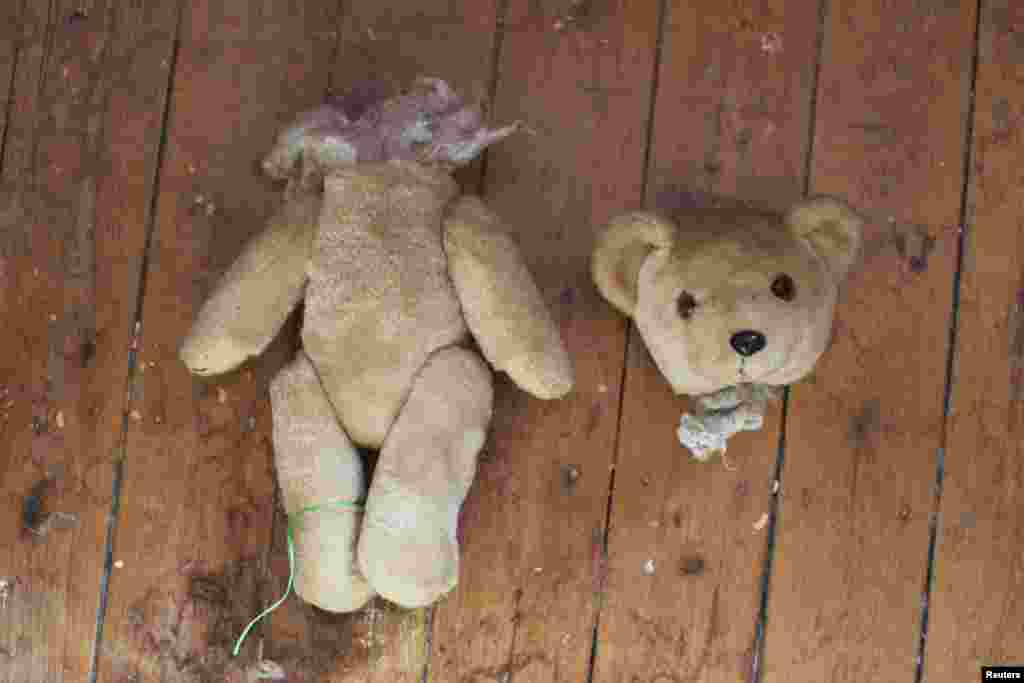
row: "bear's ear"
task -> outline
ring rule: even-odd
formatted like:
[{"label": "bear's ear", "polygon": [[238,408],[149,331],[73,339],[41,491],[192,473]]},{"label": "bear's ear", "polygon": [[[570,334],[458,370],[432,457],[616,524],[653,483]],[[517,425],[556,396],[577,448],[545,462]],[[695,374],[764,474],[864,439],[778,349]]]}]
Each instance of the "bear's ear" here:
[{"label": "bear's ear", "polygon": [[806,241],[826,262],[837,282],[845,278],[858,257],[861,245],[864,220],[860,214],[844,201],[835,197],[819,196],[802,201],[790,208],[786,216],[787,227],[799,238]]},{"label": "bear's ear", "polygon": [[591,263],[591,271],[594,282],[604,298],[626,316],[632,316],[637,304],[637,290],[639,270],[647,257],[653,250],[671,247],[676,238],[677,226],[665,216],[651,212],[639,211],[624,214],[614,218],[604,229],[597,240]]}]

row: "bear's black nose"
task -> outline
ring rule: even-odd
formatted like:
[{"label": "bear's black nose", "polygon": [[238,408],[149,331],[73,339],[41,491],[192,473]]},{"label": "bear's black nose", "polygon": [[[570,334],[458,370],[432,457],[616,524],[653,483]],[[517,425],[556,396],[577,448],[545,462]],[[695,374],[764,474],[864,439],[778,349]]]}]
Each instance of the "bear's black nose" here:
[{"label": "bear's black nose", "polygon": [[735,351],[743,356],[752,356],[765,348],[767,341],[765,335],[757,331],[747,330],[734,333],[730,339],[730,344]]}]

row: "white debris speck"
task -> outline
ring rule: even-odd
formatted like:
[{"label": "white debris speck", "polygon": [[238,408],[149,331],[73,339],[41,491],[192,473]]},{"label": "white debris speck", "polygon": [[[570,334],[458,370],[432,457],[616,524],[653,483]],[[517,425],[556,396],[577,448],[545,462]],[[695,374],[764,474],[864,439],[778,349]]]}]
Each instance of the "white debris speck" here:
[{"label": "white debris speck", "polygon": [[0,579],[0,609],[5,609],[7,605],[7,602],[11,592],[12,582],[7,579]]},{"label": "white debris speck", "polygon": [[773,483],[772,490],[772,494],[777,494],[780,488],[780,482],[776,479]]},{"label": "white debris speck", "polygon": [[765,528],[769,521],[769,517],[768,513],[764,513],[757,521],[753,526],[755,531],[760,531]]},{"label": "white debris speck", "polygon": [[62,411],[58,411],[56,414],[56,423],[59,429],[63,429],[65,425],[64,415]]},{"label": "white debris speck", "polygon": [[642,570],[644,574],[649,576],[655,574],[655,563],[654,559],[648,559],[644,564]]},{"label": "white debris speck", "polygon": [[763,53],[772,55],[780,53],[783,49],[781,36],[777,33],[771,32],[773,33],[766,33],[761,35],[761,49]]},{"label": "white debris speck", "polygon": [[113,563],[114,568],[118,569],[122,569],[124,567],[124,563],[122,560],[118,560]]},{"label": "white debris speck", "polygon": [[141,414],[137,409],[133,409],[130,413],[130,417],[134,420],[139,421],[143,418]]},{"label": "white debris speck", "polygon": [[217,387],[217,397],[218,403],[224,404],[227,400],[227,394],[226,390],[222,387]]},{"label": "white debris speck", "polygon": [[652,528],[656,528],[660,527],[660,522],[657,520],[653,520],[649,522],[649,526]]},{"label": "white debris speck", "polygon": [[247,677],[247,681],[263,681],[267,680],[272,681],[283,681],[287,680],[287,676],[281,666],[270,660],[263,660],[250,666]]},{"label": "white debris speck", "polygon": [[52,322],[56,322],[57,318],[56,314],[50,314],[49,316],[49,320]]},{"label": "white debris speck", "polygon": [[603,383],[600,383],[597,388],[599,393],[607,393],[609,389],[607,385]]},{"label": "white debris speck", "polygon": [[535,567],[533,570],[534,574],[539,574],[543,572],[543,568],[541,567]]}]

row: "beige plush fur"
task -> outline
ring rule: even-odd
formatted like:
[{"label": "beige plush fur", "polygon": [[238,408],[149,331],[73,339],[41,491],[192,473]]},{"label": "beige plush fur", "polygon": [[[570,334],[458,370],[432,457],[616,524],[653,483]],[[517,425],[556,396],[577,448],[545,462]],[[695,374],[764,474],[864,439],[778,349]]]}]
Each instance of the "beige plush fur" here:
[{"label": "beige plush fur", "polygon": [[491,376],[484,362],[475,354],[461,348],[447,347],[432,356],[416,378],[411,393],[380,454],[367,505],[366,516],[359,539],[358,560],[363,573],[381,594],[410,607],[427,605],[457,585],[459,556],[456,534],[459,511],[475,475],[477,456],[484,443],[491,415],[492,395]]},{"label": "beige plush fur", "polygon": [[450,273],[462,304],[466,320],[484,355],[494,368],[504,371],[529,393],[544,399],[560,398],[570,391],[572,384],[572,365],[558,335],[558,330],[516,246],[503,230],[500,219],[477,197],[465,196],[454,203],[446,219],[444,242]]},{"label": "beige plush fur", "polygon": [[203,307],[181,347],[180,354],[187,367],[197,375],[214,375],[233,370],[248,358],[260,354],[270,343],[278,330],[301,299],[306,285],[306,268],[316,234],[322,199],[319,193],[295,193],[270,219],[264,231],[246,245],[241,254],[221,278]]},{"label": "beige plush fur", "polygon": [[[785,213],[740,209],[691,210],[674,217],[653,212],[634,212],[614,218],[599,237],[592,259],[592,277],[603,296],[623,314],[632,317],[659,370],[678,394],[703,396],[745,385],[782,386],[796,381],[808,374],[829,343],[838,289],[859,253],[863,220],[850,206],[837,198],[819,197],[798,203]],[[764,401],[748,406],[739,403],[729,409],[740,413],[704,412],[699,419],[685,419],[680,432],[699,459],[706,459],[708,443],[720,443],[730,433],[758,425]],[[718,425],[703,435],[696,430],[703,425]]]},{"label": "beige plush fur", "polygon": [[[305,114],[279,137],[264,166],[290,183],[281,209],[220,281],[182,346],[181,358],[197,375],[226,372],[263,350],[297,303],[305,301],[300,357],[277,376],[271,386],[277,473],[286,508],[296,529],[297,592],[306,600],[332,611],[356,610],[375,593],[406,607],[426,606],[450,590],[458,580],[459,550],[456,535],[458,513],[471,484],[491,416],[492,390],[488,364],[466,346],[471,333],[488,360],[526,391],[544,400],[562,397],[573,387],[572,368],[558,330],[514,243],[502,234],[501,221],[476,198],[460,197],[448,172],[515,128],[483,128],[479,112],[463,106],[444,82],[427,79],[408,93],[383,102],[333,102]],[[353,444],[381,450],[363,513],[331,501],[360,499],[367,488]]]},{"label": "beige plush fur", "polygon": [[380,448],[412,384],[414,376],[434,350],[460,342],[468,333],[448,271],[442,241],[444,207],[455,195],[457,187],[447,174],[405,160],[355,165],[339,169],[325,180],[324,205],[311,263],[302,340],[350,437],[361,446]]},{"label": "beige plush fur", "polygon": [[373,595],[373,591],[356,569],[355,538],[364,513],[353,505],[364,499],[366,488],[362,461],[337,421],[311,362],[301,351],[295,360],[279,372],[270,386],[276,471],[280,482],[284,507],[292,522],[298,571],[295,577],[295,590],[301,597],[324,609],[335,611],[352,611],[364,605]]},{"label": "beige plush fur", "polygon": [[[796,381],[809,372],[827,345],[838,288],[858,253],[862,219],[840,199],[817,198],[795,205],[786,215],[743,209],[694,210],[674,220],[660,214],[637,212],[613,220],[599,239],[591,265],[595,283],[607,300],[632,317],[660,370],[678,394],[704,395],[741,382],[783,385]],[[730,347],[731,335],[748,329],[762,333],[767,342],[762,350],[747,357]],[[793,284],[793,298],[787,301],[772,293],[773,281],[787,275]],[[686,317],[680,313],[681,299],[688,296],[695,305]]]}]

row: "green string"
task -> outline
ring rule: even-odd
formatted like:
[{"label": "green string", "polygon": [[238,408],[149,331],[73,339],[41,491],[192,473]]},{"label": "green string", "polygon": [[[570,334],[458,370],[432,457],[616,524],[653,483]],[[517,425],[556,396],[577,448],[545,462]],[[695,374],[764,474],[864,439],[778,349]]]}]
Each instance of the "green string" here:
[{"label": "green string", "polygon": [[273,604],[251,620],[239,637],[232,652],[232,656],[238,656],[241,646],[251,630],[259,621],[278,608],[288,597],[293,587],[295,572],[295,553],[292,532],[292,519],[299,517],[305,513],[319,511],[332,506],[345,507],[361,511],[362,505],[358,502],[341,499],[334,499],[326,502],[312,505],[302,508],[289,516],[289,522],[287,526],[287,542],[289,562],[289,578],[285,593]]}]

